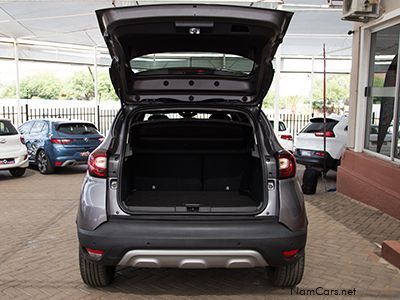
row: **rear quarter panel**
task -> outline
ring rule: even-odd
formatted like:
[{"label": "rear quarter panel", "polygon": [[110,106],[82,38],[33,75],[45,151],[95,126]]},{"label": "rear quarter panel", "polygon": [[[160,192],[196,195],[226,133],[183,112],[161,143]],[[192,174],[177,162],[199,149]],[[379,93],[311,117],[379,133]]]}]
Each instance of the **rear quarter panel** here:
[{"label": "rear quarter panel", "polygon": [[82,229],[89,230],[93,230],[97,228],[102,223],[107,221],[106,202],[106,190],[107,180],[103,178],[97,178],[87,175],[86,176],[83,182],[81,190],[80,201],[77,217],[77,226]]},{"label": "rear quarter panel", "polygon": [[280,201],[279,216],[279,222],[284,224],[293,231],[302,230],[307,226],[307,220],[305,207],[304,202],[304,197],[300,185],[298,178],[294,177],[289,179],[281,180],[279,182],[279,197]]}]

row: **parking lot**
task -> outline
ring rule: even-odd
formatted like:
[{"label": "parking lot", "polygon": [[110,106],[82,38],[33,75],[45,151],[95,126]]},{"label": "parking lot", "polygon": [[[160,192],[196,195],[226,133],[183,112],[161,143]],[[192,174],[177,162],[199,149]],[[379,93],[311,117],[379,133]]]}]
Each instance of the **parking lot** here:
[{"label": "parking lot", "polygon": [[[41,175],[35,170],[29,169],[23,178],[14,179],[6,172],[0,172],[0,233],[1,237],[0,252],[0,299],[39,298],[93,299],[102,298],[167,299],[175,298],[264,299],[288,297],[296,291],[274,288],[269,284],[265,270],[215,270],[127,269],[119,270],[114,284],[110,288],[96,289],[87,288],[81,281],[78,266],[75,221],[81,181],[86,171],[83,167],[72,167],[53,175]],[[355,297],[372,298],[377,296],[390,299],[400,299],[400,271],[388,264],[379,257],[379,249],[376,244],[388,239],[400,239],[400,221],[367,206],[334,192],[323,192],[324,186],[320,183],[317,195],[306,197],[309,222],[309,235],[306,253],[306,269],[304,278],[297,290],[300,294],[320,287],[324,289],[356,289]],[[326,186],[333,186],[335,173],[331,173]]]}]

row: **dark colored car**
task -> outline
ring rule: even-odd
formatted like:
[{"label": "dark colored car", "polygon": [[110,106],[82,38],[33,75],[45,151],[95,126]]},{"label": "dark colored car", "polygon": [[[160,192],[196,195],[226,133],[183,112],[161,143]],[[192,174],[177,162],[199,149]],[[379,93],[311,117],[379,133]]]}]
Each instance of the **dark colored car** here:
[{"label": "dark colored car", "polygon": [[307,221],[302,192],[296,174],[296,163],[293,155],[281,147],[268,120],[261,110],[261,105],[273,78],[272,59],[287,29],[292,13],[282,11],[230,6],[185,4],[145,6],[116,8],[96,11],[101,30],[113,59],[110,70],[111,80],[123,104],[105,140],[89,157],[88,172],[83,184],[77,220],[80,269],[83,281],[90,286],[105,286],[113,280],[116,267],[159,268],[247,268],[260,267],[270,269],[272,282],[278,286],[294,286],[301,281],[304,268]]},{"label": "dark colored car", "polygon": [[38,120],[31,120],[26,122],[19,127],[20,132],[24,137],[28,151],[29,161],[32,164],[37,165],[39,171],[43,174],[53,173],[56,168],[80,164],[86,164],[90,153],[102,142],[104,138],[97,130],[94,124],[88,122],[57,119],[40,119]]}]

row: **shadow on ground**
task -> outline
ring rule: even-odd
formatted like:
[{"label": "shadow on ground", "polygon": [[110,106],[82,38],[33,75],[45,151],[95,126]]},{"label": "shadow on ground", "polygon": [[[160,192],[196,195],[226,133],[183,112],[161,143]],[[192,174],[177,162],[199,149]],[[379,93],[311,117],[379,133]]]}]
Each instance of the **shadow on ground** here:
[{"label": "shadow on ground", "polygon": [[208,295],[211,290],[213,296],[223,295],[228,296],[239,296],[244,294],[251,295],[290,295],[290,289],[280,289],[271,285],[268,279],[267,271],[261,268],[257,269],[233,269],[229,270],[223,269],[201,270],[163,269],[143,269],[126,268],[118,270],[115,282],[110,287],[104,288],[109,292],[114,292],[132,294],[137,294],[149,296],[165,295],[184,296],[193,296]]},{"label": "shadow on ground", "polygon": [[87,165],[79,165],[77,166],[69,166],[57,169],[56,170],[56,174],[62,175],[63,174],[76,174],[83,173],[87,171]]},{"label": "shadow on ground", "polygon": [[87,170],[87,165],[80,165],[76,166],[70,166],[56,169],[54,174],[50,174],[44,175],[40,174],[36,167],[31,167],[27,168],[25,174],[21,177],[13,177],[8,170],[0,170],[0,181],[15,180],[21,180],[25,178],[28,178],[32,176],[43,176],[62,175],[66,175],[81,174],[86,172]]},{"label": "shadow on ground", "polygon": [[[20,180],[21,178],[22,177],[13,177],[8,170],[0,170],[0,181],[13,180]],[[29,177],[34,176],[36,172],[35,171],[28,168],[22,178]]]}]

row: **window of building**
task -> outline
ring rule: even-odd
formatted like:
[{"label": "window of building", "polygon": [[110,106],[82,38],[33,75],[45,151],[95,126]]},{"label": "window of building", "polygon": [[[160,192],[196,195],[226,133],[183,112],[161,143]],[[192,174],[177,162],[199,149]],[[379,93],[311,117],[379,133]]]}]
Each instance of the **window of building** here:
[{"label": "window of building", "polygon": [[400,24],[372,33],[371,38],[371,52],[369,70],[369,81],[367,91],[368,98],[366,127],[364,148],[392,159],[396,159],[400,158],[399,125],[399,83],[398,72],[400,56],[399,57]]}]

